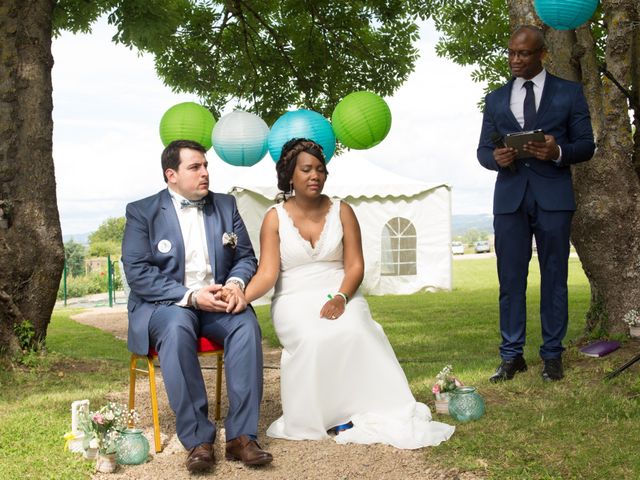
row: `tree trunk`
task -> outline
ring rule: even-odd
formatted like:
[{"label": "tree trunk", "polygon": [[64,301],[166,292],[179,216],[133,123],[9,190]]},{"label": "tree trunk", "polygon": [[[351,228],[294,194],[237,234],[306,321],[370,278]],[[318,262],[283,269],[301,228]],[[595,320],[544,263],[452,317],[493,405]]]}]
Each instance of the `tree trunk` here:
[{"label": "tree trunk", "polygon": [[[598,148],[592,160],[572,167],[575,192],[578,207],[573,220],[572,239],[591,285],[591,306],[587,316],[586,331],[601,334],[626,332],[627,328],[622,319],[629,310],[640,308],[640,194],[638,147],[638,108],[634,110],[636,128],[635,145],[628,114],[629,102],[623,91],[609,78],[599,73],[594,40],[587,25],[574,31],[559,32],[544,26],[550,56],[545,65],[550,72],[564,78],[582,82],[590,109]],[[639,6],[637,0],[602,0],[608,34],[605,53],[605,65],[610,74],[635,99],[639,99],[640,69],[637,53],[640,49]],[[514,0],[509,2],[511,25],[531,20],[534,10],[531,0]],[[536,25],[542,25],[536,17]]]},{"label": "tree trunk", "polygon": [[12,354],[19,346],[13,329],[24,320],[30,321],[35,329],[35,342],[44,340],[54,305],[63,265],[64,256],[56,197],[54,168],[52,154],[52,91],[51,72],[53,64],[51,44],[53,0],[3,0],[0,7],[0,208],[2,215],[0,222],[0,349],[2,354]]},{"label": "tree trunk", "polygon": [[[574,221],[573,239],[592,287],[592,301],[587,328],[599,332],[620,333],[628,331],[622,319],[627,312],[640,306],[640,192],[640,182],[633,162],[634,146],[628,112],[629,104],[624,92],[606,75],[601,81],[600,88],[593,88],[587,93],[591,111],[600,108],[600,115],[596,116],[598,152],[592,161],[574,168],[574,182],[580,206]],[[635,0],[602,1],[608,32],[605,54],[605,64],[612,77],[629,93],[631,84],[637,85],[637,75],[634,82],[632,71],[632,48],[634,41],[633,24],[638,22],[638,6]],[[588,49],[583,62],[592,62],[596,54],[589,54]]]}]

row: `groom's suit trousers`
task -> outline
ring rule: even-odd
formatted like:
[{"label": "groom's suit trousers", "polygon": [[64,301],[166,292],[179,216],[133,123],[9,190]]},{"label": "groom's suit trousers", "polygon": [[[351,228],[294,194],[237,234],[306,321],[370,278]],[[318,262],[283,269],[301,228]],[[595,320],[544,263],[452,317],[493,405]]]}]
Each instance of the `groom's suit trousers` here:
[{"label": "groom's suit trousers", "polygon": [[216,427],[208,418],[208,400],[197,352],[197,338],[202,335],[224,346],[225,377],[229,404],[228,414],[225,420],[226,437],[227,441],[244,434],[256,439],[260,404],[263,387],[263,364],[261,342],[261,332],[254,312],[251,307],[239,314],[216,313],[200,311],[171,304],[167,305],[158,305],[149,322],[149,339],[158,352],[162,374],[170,405],[176,416],[176,428],[178,437],[185,448],[189,449],[204,443],[212,443],[215,437]]}]

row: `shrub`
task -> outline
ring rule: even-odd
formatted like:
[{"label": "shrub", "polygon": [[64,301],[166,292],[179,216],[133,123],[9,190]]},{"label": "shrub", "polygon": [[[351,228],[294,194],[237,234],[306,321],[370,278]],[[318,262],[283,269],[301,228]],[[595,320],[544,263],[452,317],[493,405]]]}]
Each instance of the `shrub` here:
[{"label": "shrub", "polygon": [[[67,277],[67,298],[83,297],[84,296],[97,293],[103,293],[108,291],[108,278],[106,272],[102,272],[98,273],[93,273],[85,276]],[[61,280],[57,296],[58,299],[64,299],[63,280]]]}]

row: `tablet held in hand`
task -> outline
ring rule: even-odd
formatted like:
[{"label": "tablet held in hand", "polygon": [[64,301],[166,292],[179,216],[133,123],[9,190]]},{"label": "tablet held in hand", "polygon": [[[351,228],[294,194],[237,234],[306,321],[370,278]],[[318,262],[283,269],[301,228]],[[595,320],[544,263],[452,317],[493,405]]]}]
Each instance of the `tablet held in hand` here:
[{"label": "tablet held in hand", "polygon": [[535,130],[531,131],[519,132],[505,135],[504,142],[506,146],[514,148],[518,151],[517,158],[525,158],[533,156],[524,150],[524,145],[531,141],[536,142],[544,142],[545,138],[543,130]]}]

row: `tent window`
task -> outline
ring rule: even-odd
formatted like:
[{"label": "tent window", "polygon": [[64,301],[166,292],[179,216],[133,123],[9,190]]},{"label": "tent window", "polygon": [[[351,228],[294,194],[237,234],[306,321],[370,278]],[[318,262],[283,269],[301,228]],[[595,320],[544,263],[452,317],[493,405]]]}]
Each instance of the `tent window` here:
[{"label": "tent window", "polygon": [[391,276],[417,275],[416,251],[417,239],[415,226],[408,219],[400,217],[394,217],[385,226],[382,233],[381,264],[381,275]]}]

